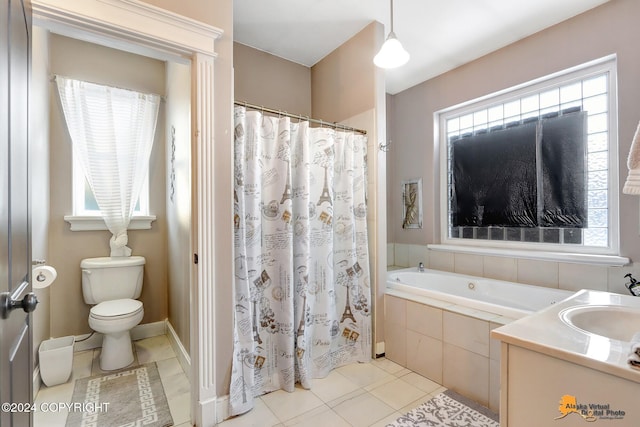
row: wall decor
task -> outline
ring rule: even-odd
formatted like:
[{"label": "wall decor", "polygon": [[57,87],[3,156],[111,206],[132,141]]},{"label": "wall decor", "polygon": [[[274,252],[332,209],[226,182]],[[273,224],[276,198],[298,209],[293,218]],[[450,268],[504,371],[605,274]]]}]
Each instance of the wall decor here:
[{"label": "wall decor", "polygon": [[174,203],[175,195],[175,189],[176,185],[175,183],[176,179],[175,166],[176,155],[175,157],[176,143],[176,129],[172,124],[171,129],[171,144],[170,175],[169,179],[170,185],[169,195],[171,203]]},{"label": "wall decor", "polygon": [[422,228],[422,178],[404,181],[402,181],[403,221],[402,226],[405,229],[418,228]]}]

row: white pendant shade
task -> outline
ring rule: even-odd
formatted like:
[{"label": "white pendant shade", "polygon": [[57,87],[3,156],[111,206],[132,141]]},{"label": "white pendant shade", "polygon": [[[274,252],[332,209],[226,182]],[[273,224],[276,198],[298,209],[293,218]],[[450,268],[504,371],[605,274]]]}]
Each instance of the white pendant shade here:
[{"label": "white pendant shade", "polygon": [[405,50],[396,36],[393,29],[393,0],[390,0],[390,15],[391,19],[390,32],[381,48],[374,58],[373,62],[378,67],[386,69],[390,69],[399,67],[407,63],[410,57],[409,53]]},{"label": "white pendant shade", "polygon": [[396,68],[403,65],[408,62],[410,55],[403,47],[393,32],[391,32],[380,50],[374,58],[374,64],[381,68],[389,69]]}]

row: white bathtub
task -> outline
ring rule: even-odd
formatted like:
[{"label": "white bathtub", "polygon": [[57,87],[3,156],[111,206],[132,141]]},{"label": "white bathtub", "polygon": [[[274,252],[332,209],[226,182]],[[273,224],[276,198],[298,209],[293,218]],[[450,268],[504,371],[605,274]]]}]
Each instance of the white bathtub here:
[{"label": "white bathtub", "polygon": [[527,315],[563,300],[573,294],[573,292],[557,289],[515,283],[497,280],[427,269],[420,273],[415,267],[401,270],[389,271],[387,275],[387,289],[400,291],[402,293],[428,297],[458,305],[472,308],[516,319]]}]

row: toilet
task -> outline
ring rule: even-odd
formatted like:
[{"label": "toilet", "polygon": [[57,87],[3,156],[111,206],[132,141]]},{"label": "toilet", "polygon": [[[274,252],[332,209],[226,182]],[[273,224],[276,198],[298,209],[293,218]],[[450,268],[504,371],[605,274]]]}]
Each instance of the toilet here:
[{"label": "toilet", "polygon": [[130,365],[134,359],[130,334],[130,330],[141,322],[144,314],[142,301],[138,301],[142,289],[145,258],[140,256],[129,257],[110,257],[90,258],[81,260],[83,298],[86,303],[93,306],[90,311],[88,322],[90,327],[95,331],[103,334],[102,352],[100,358],[100,368],[107,371],[119,369]]}]

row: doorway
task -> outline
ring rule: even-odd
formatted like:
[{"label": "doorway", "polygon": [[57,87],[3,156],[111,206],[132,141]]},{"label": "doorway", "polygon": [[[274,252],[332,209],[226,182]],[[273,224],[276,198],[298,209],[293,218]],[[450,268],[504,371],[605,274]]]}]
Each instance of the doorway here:
[{"label": "doorway", "polygon": [[34,23],[49,30],[68,37],[80,39],[163,60],[191,64],[191,113],[191,134],[189,140],[192,152],[191,218],[190,254],[200,254],[197,268],[192,264],[189,272],[190,310],[189,324],[190,340],[191,407],[192,421],[200,425],[214,425],[216,420],[215,348],[212,339],[215,319],[210,315],[215,305],[215,292],[213,292],[214,252],[211,247],[215,244],[208,239],[198,240],[199,230],[214,230],[213,198],[213,151],[209,145],[213,140],[213,62],[215,55],[213,42],[221,34],[220,30],[176,15],[141,2],[88,0],[81,2],[64,2],[64,9],[57,2],[33,0]]}]

